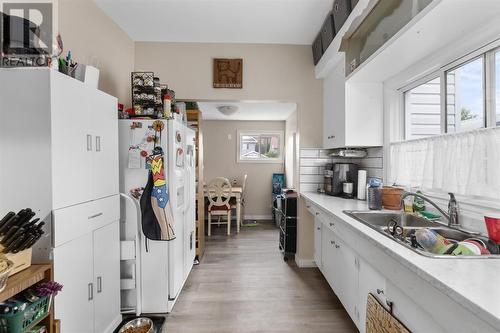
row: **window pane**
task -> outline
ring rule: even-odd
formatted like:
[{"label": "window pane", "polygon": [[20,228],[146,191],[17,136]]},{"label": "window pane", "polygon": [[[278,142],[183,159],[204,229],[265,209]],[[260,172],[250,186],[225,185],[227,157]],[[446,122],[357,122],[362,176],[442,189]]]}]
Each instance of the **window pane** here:
[{"label": "window pane", "polygon": [[417,139],[441,134],[441,105],[440,107],[441,99],[440,95],[441,83],[439,77],[416,87],[404,93],[406,120],[406,139]]},{"label": "window pane", "polygon": [[259,147],[259,136],[257,135],[243,135],[241,136],[240,145],[240,158],[245,159],[256,159],[260,158]]},{"label": "window pane", "polygon": [[264,158],[279,158],[280,153],[280,149],[279,136],[275,135],[262,135],[260,138],[260,149],[261,157]]},{"label": "window pane", "polygon": [[496,112],[496,125],[499,126],[500,124],[500,52],[496,52],[498,53],[495,53],[495,77],[496,75],[495,82],[495,92]]},{"label": "window pane", "polygon": [[447,130],[449,133],[466,131],[484,127],[485,122],[484,101],[484,89],[483,84],[484,80],[483,57],[477,59],[451,71],[447,72]]}]

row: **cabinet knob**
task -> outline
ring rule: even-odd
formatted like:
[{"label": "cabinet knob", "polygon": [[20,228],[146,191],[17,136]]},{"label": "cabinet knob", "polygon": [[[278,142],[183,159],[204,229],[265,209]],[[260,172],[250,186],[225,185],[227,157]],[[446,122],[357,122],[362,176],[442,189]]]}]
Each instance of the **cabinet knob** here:
[{"label": "cabinet knob", "polygon": [[319,227],[317,227],[317,230],[321,230],[321,228]]},{"label": "cabinet knob", "polygon": [[334,245],[336,243],[332,240],[330,241],[331,245]]},{"label": "cabinet knob", "polygon": [[93,299],[93,283],[89,283],[88,286],[88,301],[92,301]]},{"label": "cabinet knob", "polygon": [[306,208],[310,209],[308,208],[312,207],[310,205],[306,205]]},{"label": "cabinet knob", "polygon": [[97,277],[97,293],[101,293],[102,291],[102,277],[98,276],[100,277]]},{"label": "cabinet knob", "polygon": [[318,212],[316,212],[315,215],[317,216],[321,213]]},{"label": "cabinet knob", "polygon": [[336,244],[335,247],[335,248],[339,249],[337,248],[340,248],[340,245]]},{"label": "cabinet knob", "polygon": [[384,294],[384,290],[382,289],[376,289],[377,294],[382,295],[380,294]]},{"label": "cabinet knob", "polygon": [[335,225],[333,224],[335,223],[331,222],[329,223],[330,227],[333,227]]}]

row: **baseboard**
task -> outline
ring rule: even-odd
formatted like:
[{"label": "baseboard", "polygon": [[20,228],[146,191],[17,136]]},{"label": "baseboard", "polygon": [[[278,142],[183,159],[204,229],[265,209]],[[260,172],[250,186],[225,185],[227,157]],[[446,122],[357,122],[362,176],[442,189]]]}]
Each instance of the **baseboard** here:
[{"label": "baseboard", "polygon": [[295,261],[296,263],[299,268],[308,268],[317,267],[317,266],[314,260],[310,259],[305,259],[297,258],[296,256]]},{"label": "baseboard", "polygon": [[244,218],[244,220],[271,220],[273,219],[272,215],[245,215]]}]

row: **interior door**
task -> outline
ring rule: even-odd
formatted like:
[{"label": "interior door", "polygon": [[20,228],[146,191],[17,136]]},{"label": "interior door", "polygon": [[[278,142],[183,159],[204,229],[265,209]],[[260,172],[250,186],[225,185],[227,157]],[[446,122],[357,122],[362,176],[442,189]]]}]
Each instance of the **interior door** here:
[{"label": "interior door", "polygon": [[91,132],[90,115],[88,111],[88,100],[85,94],[86,89],[81,82],[72,78],[54,73],[51,77],[51,114],[52,174],[53,208],[57,209],[88,201],[93,200],[92,185],[92,159],[93,137]]},{"label": "interior door", "polygon": [[55,299],[55,318],[61,319],[61,332],[87,333],[94,332],[94,306],[95,286],[93,283],[93,258],[92,235],[93,234],[89,233],[55,248],[53,252],[54,256],[54,280],[60,283],[64,286],[64,292],[59,293]]},{"label": "interior door", "polygon": [[316,218],[315,217],[314,224],[314,260],[317,266],[321,269],[322,265],[322,224],[320,219]]},{"label": "interior door", "polygon": [[118,121],[116,113],[117,103],[117,99],[98,90],[94,89],[87,89],[90,111],[89,112],[92,116],[91,120],[93,136],[93,188],[94,198],[101,198],[119,193],[119,175],[117,171],[119,163],[118,148]]},{"label": "interior door", "polygon": [[94,332],[104,332],[113,331],[111,326],[120,316],[120,254],[119,221],[116,221],[93,232],[94,252],[94,287],[95,300],[94,313],[95,317]]}]

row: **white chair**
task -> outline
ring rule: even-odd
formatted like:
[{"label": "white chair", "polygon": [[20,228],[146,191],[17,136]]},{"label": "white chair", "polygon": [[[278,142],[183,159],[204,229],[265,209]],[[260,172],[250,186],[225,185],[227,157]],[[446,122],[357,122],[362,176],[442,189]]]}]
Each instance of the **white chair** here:
[{"label": "white chair", "polygon": [[[240,213],[240,225],[243,226],[244,219],[245,195],[245,190],[248,176],[246,173],[243,178],[242,187],[242,191],[240,199],[241,208]],[[231,206],[231,209],[236,210],[237,204],[236,199],[234,198],[232,198],[230,202]]]},{"label": "white chair", "polygon": [[[226,178],[222,177],[217,177],[210,182],[207,187],[207,196],[209,201],[208,212],[208,236],[211,236],[212,215],[214,216],[218,216],[217,224],[227,224],[227,235],[230,235],[231,221],[231,208],[230,201],[232,193],[232,189],[230,181]],[[225,222],[221,221],[221,216],[227,216],[227,221]]]}]

